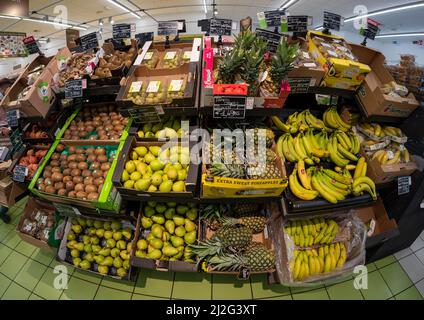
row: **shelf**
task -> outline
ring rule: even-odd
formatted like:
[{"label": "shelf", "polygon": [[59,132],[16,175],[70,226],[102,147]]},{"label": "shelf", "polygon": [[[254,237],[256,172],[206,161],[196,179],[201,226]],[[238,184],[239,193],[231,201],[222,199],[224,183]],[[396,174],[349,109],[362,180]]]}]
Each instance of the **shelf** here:
[{"label": "shelf", "polygon": [[[118,93],[120,89],[120,85],[104,85],[106,86],[97,87],[93,87],[85,89],[83,89],[83,97],[81,98],[86,98],[95,96],[114,95],[118,94]],[[61,90],[55,91],[55,93],[57,98],[60,99],[65,99],[65,94],[64,89],[59,89]]]}]

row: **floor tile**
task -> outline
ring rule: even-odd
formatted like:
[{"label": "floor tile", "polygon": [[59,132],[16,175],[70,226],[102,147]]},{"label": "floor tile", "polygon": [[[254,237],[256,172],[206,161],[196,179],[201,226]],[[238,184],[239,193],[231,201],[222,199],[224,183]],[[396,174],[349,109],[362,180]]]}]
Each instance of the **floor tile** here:
[{"label": "floor tile", "polygon": [[238,280],[235,275],[224,275],[214,274],[212,277],[213,282],[212,289],[212,299],[217,300],[233,300],[252,299],[252,295],[250,282],[246,281]]},{"label": "floor tile", "polygon": [[411,255],[407,257],[402,259],[399,263],[400,263],[402,267],[408,275],[411,280],[415,283],[419,281],[424,278],[424,269],[423,265],[418,258],[414,255]]},{"label": "floor tile", "polygon": [[74,277],[76,277],[82,280],[90,282],[96,284],[100,284],[101,280],[102,280],[103,276],[97,274],[82,270],[78,269],[75,269],[74,273],[71,275]]},{"label": "floor tile", "polygon": [[19,253],[15,252],[12,252],[8,257],[6,261],[2,264],[0,268],[0,272],[2,273],[11,279],[14,279],[17,274],[22,267],[28,259],[28,258]]},{"label": "floor tile", "polygon": [[391,255],[375,262],[376,267],[380,269],[381,268],[397,261],[395,257],[392,255]]},{"label": "floor tile", "polygon": [[395,295],[404,290],[413,284],[399,263],[394,263],[379,270],[383,278],[389,287],[393,295]]},{"label": "floor tile", "polygon": [[[54,286],[56,277],[60,276],[61,277],[65,277],[65,275],[54,274],[53,269],[48,268],[44,274],[40,281],[36,286],[34,290],[34,293],[46,299],[51,300],[58,300],[61,295],[63,290],[61,289],[56,289]],[[62,282],[58,284],[64,285],[64,283]],[[62,278],[58,278],[56,279],[60,279]],[[68,280],[69,282],[69,277]]]},{"label": "floor tile", "polygon": [[97,290],[98,286],[97,284],[93,284],[83,280],[81,280],[72,276],[68,284],[68,288],[64,290],[59,300],[93,300]]},{"label": "floor tile", "polygon": [[39,248],[36,248],[31,257],[33,259],[43,264],[49,266],[54,257],[54,253],[44,251]]},{"label": "floor tile", "polygon": [[28,299],[29,300],[44,300],[44,299],[40,297],[35,294],[31,294]]},{"label": "floor tile", "polygon": [[268,284],[267,277],[266,275],[253,275],[251,278],[251,285],[254,299],[270,298],[275,296],[290,295],[290,290],[289,288],[279,284],[274,284],[272,285]]},{"label": "floor tile", "polygon": [[398,260],[399,260],[413,253],[413,252],[410,248],[406,248],[394,254],[395,258]]},{"label": "floor tile", "polygon": [[396,300],[423,300],[423,299],[420,293],[416,288],[417,287],[413,286],[395,296]]},{"label": "floor tile", "polygon": [[122,291],[131,292],[131,294],[134,290],[134,286],[135,284],[136,283],[127,281],[121,280],[117,280],[113,278],[105,276],[102,281],[101,284],[103,286],[109,287],[115,289],[121,290]]},{"label": "floor tile", "polygon": [[31,293],[31,292],[23,288],[17,284],[16,283],[12,283],[6,291],[2,297],[2,300],[27,300]]},{"label": "floor tile", "polygon": [[25,288],[32,291],[35,287],[47,268],[47,267],[33,260],[28,259],[24,266],[19,272],[14,280],[16,282]]},{"label": "floor tile", "polygon": [[368,289],[361,289],[361,291],[363,295],[366,300],[384,300],[392,296],[392,294],[390,291],[389,287],[387,286],[379,272],[375,272],[368,274]]},{"label": "floor tile", "polygon": [[4,238],[5,239],[9,233],[10,231],[14,229],[14,226],[10,224],[3,224],[1,225],[0,226],[0,240],[2,243]]},{"label": "floor tile", "polygon": [[141,295],[137,294],[133,294],[132,299],[133,300],[168,300],[170,299],[156,297]]},{"label": "floor tile", "polygon": [[0,272],[0,297],[2,296],[5,291],[6,291],[10,284],[11,284],[12,280],[11,280],[2,274]]},{"label": "floor tile", "polygon": [[14,250],[28,257],[31,257],[36,248],[36,247],[24,241],[21,241],[16,247]]},{"label": "floor tile", "polygon": [[293,300],[291,295],[285,295],[283,296],[279,296],[267,298],[261,299],[259,300]]},{"label": "floor tile", "polygon": [[191,299],[210,300],[211,298],[212,283],[211,282],[211,274],[195,273],[175,272],[175,278],[172,293],[172,298],[181,299]]},{"label": "floor tile", "polygon": [[410,247],[412,251],[416,252],[417,251],[423,248],[424,248],[424,240],[420,237],[418,237]]},{"label": "floor tile", "polygon": [[366,265],[367,269],[368,269],[368,273],[370,273],[376,270],[377,270],[377,268],[374,263],[370,263]]},{"label": "floor tile", "polygon": [[417,257],[421,262],[422,264],[423,262],[423,268],[424,266],[424,248],[421,249],[415,252],[415,254]]},{"label": "floor tile", "polygon": [[131,298],[131,293],[122,291],[100,286],[95,297],[95,300],[130,300]]},{"label": "floor tile", "polygon": [[363,300],[360,290],[355,289],[353,281],[348,281],[327,287],[327,291],[329,295],[331,300]]},{"label": "floor tile", "polygon": [[2,243],[12,249],[16,249],[14,248],[21,242],[21,238],[18,235],[14,229],[12,229],[2,241]]},{"label": "floor tile", "polygon": [[318,289],[301,293],[299,293],[293,294],[293,300],[329,300],[329,298],[325,288],[321,288],[319,289]]},{"label": "floor tile", "polygon": [[174,277],[174,272],[163,272],[147,269],[141,269],[138,278],[135,288],[134,293],[141,294],[163,297],[167,298],[171,296],[172,285],[172,281]]},{"label": "floor tile", "polygon": [[415,285],[417,289],[421,294],[424,299],[424,279],[422,280],[415,284]]},{"label": "floor tile", "polygon": [[12,251],[11,249],[4,245],[0,243],[0,267],[6,259],[10,254]]},{"label": "floor tile", "polygon": [[313,286],[309,285],[310,286],[292,287],[290,289],[292,294],[304,293],[305,292],[321,289],[324,289],[324,285],[320,284],[318,284]]}]

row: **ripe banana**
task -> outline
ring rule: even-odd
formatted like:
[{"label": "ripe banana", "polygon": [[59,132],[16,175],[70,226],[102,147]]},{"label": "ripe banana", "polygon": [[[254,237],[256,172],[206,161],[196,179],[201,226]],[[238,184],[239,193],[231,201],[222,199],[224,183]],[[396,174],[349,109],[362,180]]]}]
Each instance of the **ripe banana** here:
[{"label": "ripe banana", "polygon": [[331,203],[336,204],[338,201],[336,197],[324,187],[318,179],[316,175],[313,175],[312,180],[312,185],[314,189],[318,191],[321,196],[326,200]]},{"label": "ripe banana", "polygon": [[271,118],[275,126],[279,129],[285,132],[290,132],[290,126],[284,123],[276,116],[272,116]]},{"label": "ripe banana", "polygon": [[312,188],[305,169],[305,164],[303,160],[299,160],[297,164],[297,173],[299,177],[300,181],[302,185],[305,189],[312,190]]},{"label": "ripe banana", "polygon": [[399,162],[400,154],[401,156],[401,151],[399,150],[397,150],[394,155],[394,157],[390,160],[389,160],[385,163],[388,165],[395,164]]},{"label": "ripe banana", "polygon": [[358,160],[354,174],[354,179],[358,178],[362,176],[363,168],[364,164],[366,164],[365,159],[366,158],[362,157]]},{"label": "ripe banana", "polygon": [[350,185],[352,184],[352,180],[351,179],[337,173],[329,169],[323,169],[323,172],[331,178],[337,181],[346,185]]},{"label": "ripe banana", "polygon": [[289,181],[289,187],[291,191],[294,195],[300,199],[307,201],[314,200],[319,194],[317,191],[313,190],[309,190],[302,187],[297,178],[296,171],[295,169],[291,175],[290,174]]}]

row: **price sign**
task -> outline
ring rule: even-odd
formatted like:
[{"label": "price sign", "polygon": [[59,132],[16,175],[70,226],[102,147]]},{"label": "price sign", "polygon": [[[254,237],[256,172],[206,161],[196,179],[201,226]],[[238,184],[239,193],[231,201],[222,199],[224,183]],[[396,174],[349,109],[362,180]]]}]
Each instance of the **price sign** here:
[{"label": "price sign", "polygon": [[179,30],[179,22],[177,21],[159,21],[158,24],[158,35],[160,36],[164,36],[177,35]]},{"label": "price sign", "polygon": [[257,36],[266,40],[267,40],[267,51],[273,53],[277,52],[276,51],[282,35],[279,33],[274,32],[262,29],[256,29],[255,33],[256,31]]},{"label": "price sign", "polygon": [[411,178],[410,176],[407,176],[403,177],[398,177],[398,195],[402,195],[407,194],[410,192],[410,187],[412,183]]},{"label": "price sign", "polygon": [[92,32],[94,33],[90,33],[81,37],[76,41],[81,43],[81,47],[83,51],[87,51],[91,49],[99,47],[98,37],[97,32]]},{"label": "price sign", "polygon": [[259,26],[264,29],[270,27],[277,27],[281,25],[282,17],[285,15],[283,11],[276,10],[274,11],[266,11],[257,13],[257,15],[259,22]]},{"label": "price sign", "polygon": [[212,35],[231,35],[232,31],[232,20],[228,19],[221,19],[214,18],[210,19],[210,24],[209,33]]},{"label": "price sign", "polygon": [[282,32],[294,32],[298,33],[307,32],[308,26],[312,24],[312,17],[308,16],[286,16],[282,17]]},{"label": "price sign", "polygon": [[141,47],[148,41],[152,41],[154,37],[154,32],[147,32],[145,33],[140,33],[135,35],[135,37],[139,42],[139,46]]},{"label": "price sign", "polygon": [[341,15],[335,14],[330,12],[324,11],[324,21],[323,25],[324,29],[326,29],[340,31],[340,27],[342,19]]},{"label": "price sign", "polygon": [[126,39],[131,38],[131,24],[114,24],[113,26],[113,30],[112,35],[113,33],[113,39]]},{"label": "price sign", "polygon": [[369,39],[374,40],[379,31],[379,25],[381,24],[376,21],[369,18],[368,17],[367,23],[367,27],[366,29],[362,28],[360,31],[360,34]]},{"label": "price sign", "polygon": [[74,80],[69,80],[65,82],[65,98],[68,99],[79,98],[83,96],[84,82],[86,83],[86,79],[78,79]]},{"label": "price sign", "polygon": [[250,276],[250,269],[245,267],[243,267],[240,271],[238,275],[238,279],[241,280],[248,280]]},{"label": "price sign", "polygon": [[25,166],[20,165],[16,165],[14,171],[12,179],[17,182],[24,182],[28,174],[28,168]]},{"label": "price sign", "polygon": [[160,115],[163,115],[164,113],[162,106],[149,106],[147,107],[141,107],[130,109],[128,109],[128,113],[132,118],[134,122],[138,124],[143,123],[155,123],[160,122]]},{"label": "price sign", "polygon": [[290,93],[306,93],[309,91],[309,87],[314,84],[313,83],[312,79],[309,77],[301,77],[297,78],[288,78],[288,81],[290,85]]},{"label": "price sign", "polygon": [[18,123],[20,116],[19,111],[16,109],[12,109],[14,110],[9,110],[6,112],[6,116],[8,125],[12,128],[18,127]]},{"label": "price sign", "polygon": [[40,53],[40,50],[38,46],[37,42],[33,36],[28,36],[30,37],[27,37],[22,40],[29,54],[32,55],[30,54]]},{"label": "price sign", "polygon": [[247,97],[228,96],[215,96],[214,99],[213,114],[213,118],[218,119],[222,118],[223,119],[245,119],[246,103]]}]

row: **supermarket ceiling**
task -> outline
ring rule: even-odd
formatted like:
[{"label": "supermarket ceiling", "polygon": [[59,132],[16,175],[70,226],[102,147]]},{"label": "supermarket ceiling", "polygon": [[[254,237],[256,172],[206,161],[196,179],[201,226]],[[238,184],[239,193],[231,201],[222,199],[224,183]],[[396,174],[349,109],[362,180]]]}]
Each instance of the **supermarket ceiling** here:
[{"label": "supermarket ceiling", "polygon": [[[116,22],[135,22],[137,26],[137,32],[150,31],[156,24],[157,20],[185,19],[194,23],[198,20],[212,15],[213,9],[213,0],[109,0],[29,0],[29,17],[37,19],[44,19],[48,16],[51,21],[61,15],[67,15],[68,24],[78,25],[85,24],[89,31],[99,30],[99,18],[104,20],[103,30],[108,33],[111,29],[110,16]],[[389,7],[403,5],[418,1],[396,0],[293,0],[289,10],[290,14],[306,14],[314,17],[314,27],[322,24],[322,13],[326,10],[340,14],[345,17],[356,16],[355,7],[364,5],[369,12]],[[265,10],[275,10],[288,1],[284,0],[275,1],[267,0],[215,0],[218,17],[238,19],[251,15],[256,21],[256,13]],[[382,23],[381,29],[383,33],[391,33],[424,31],[424,24],[422,20],[424,13],[424,6],[419,8],[380,15],[374,19]],[[25,32],[29,35],[34,35],[38,38],[47,37],[54,39],[64,39],[65,32],[53,24],[39,23],[22,19],[18,20],[4,18],[0,14],[0,31]],[[354,31],[353,22],[344,24],[343,30]],[[121,6],[115,4],[118,2],[141,17],[136,17]]]}]

